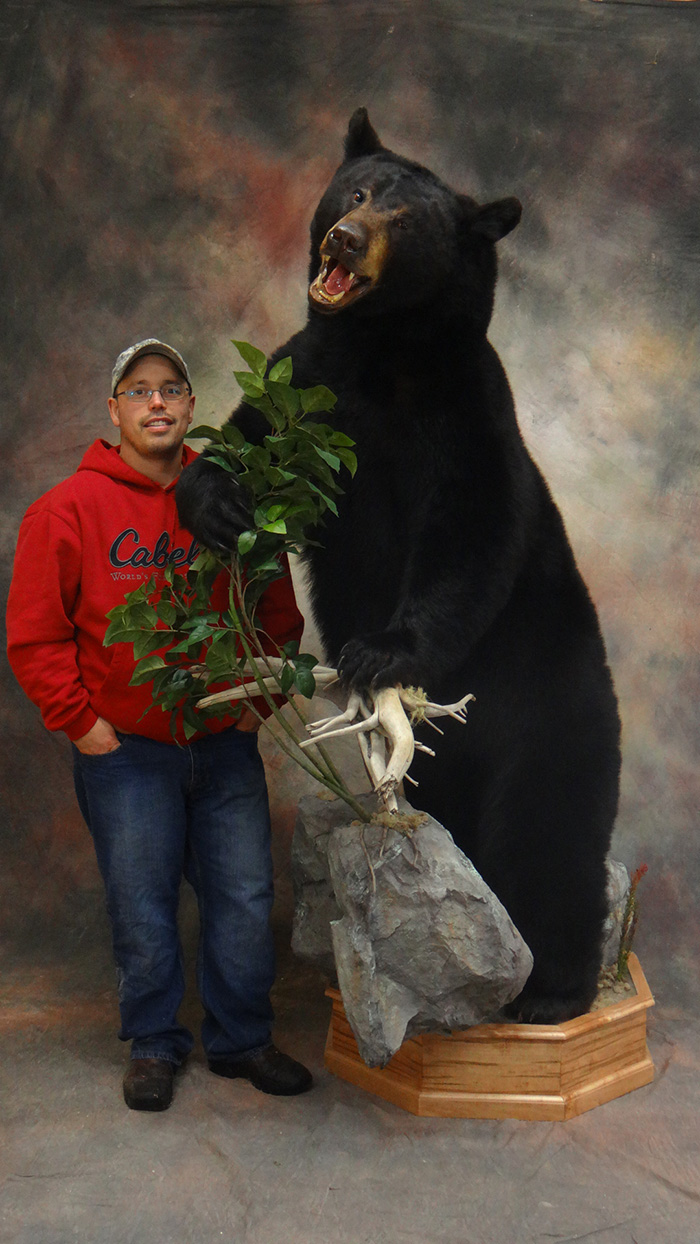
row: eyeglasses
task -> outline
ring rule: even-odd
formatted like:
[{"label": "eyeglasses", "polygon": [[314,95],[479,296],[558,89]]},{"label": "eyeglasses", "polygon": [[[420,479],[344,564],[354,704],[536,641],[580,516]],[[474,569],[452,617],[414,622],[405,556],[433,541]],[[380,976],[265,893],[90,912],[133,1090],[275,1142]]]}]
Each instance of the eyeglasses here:
[{"label": "eyeglasses", "polygon": [[164,403],[175,402],[189,397],[191,391],[189,386],[181,384],[169,384],[157,389],[136,388],[115,393],[114,397],[125,396],[129,403],[141,404],[150,401],[154,393],[159,393]]}]

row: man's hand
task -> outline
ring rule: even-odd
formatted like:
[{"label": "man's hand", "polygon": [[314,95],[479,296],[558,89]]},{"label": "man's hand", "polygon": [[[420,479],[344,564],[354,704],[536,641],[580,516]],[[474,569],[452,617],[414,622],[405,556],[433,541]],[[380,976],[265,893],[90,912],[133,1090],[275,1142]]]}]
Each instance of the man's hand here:
[{"label": "man's hand", "polygon": [[104,719],[98,718],[92,728],[84,735],[74,741],[75,745],[82,754],[95,755],[106,754],[118,749],[121,745],[112,725]]},{"label": "man's hand", "polygon": [[244,707],[239,718],[235,724],[237,729],[242,732],[255,732],[260,729],[261,721],[249,707]]}]

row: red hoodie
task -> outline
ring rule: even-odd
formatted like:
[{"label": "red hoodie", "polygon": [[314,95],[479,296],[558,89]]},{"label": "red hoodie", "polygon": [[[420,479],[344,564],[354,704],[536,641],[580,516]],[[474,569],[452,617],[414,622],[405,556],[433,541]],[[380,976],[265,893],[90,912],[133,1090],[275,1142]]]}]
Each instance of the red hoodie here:
[{"label": "red hoodie", "polygon": [[[172,743],[169,714],[156,707],[142,717],[152,700],[151,684],[128,686],[135,665],[131,643],[103,647],[107,611],[124,602],[124,596],[167,565],[188,566],[199,552],[193,537],[180,526],[174,498],[175,481],[164,488],[124,463],[117,448],[100,439],[88,449],[76,473],[52,489],[29,508],[20,528],[7,610],[8,656],[15,675],[29,698],[39,706],[47,729],[64,732],[73,740],[84,736],[101,716],[122,731]],[[280,645],[301,636],[303,621],[296,605],[289,574],[270,585],[258,604],[257,623]],[[231,725],[231,719],[210,719],[211,730],[218,731]],[[188,465],[198,455],[185,446],[182,465]],[[217,608],[217,583],[211,600]]]}]

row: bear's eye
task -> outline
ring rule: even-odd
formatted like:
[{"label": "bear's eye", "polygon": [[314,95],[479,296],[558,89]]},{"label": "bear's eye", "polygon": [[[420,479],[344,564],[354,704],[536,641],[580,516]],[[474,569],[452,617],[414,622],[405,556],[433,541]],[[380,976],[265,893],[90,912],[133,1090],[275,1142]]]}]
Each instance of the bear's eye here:
[{"label": "bear's eye", "polygon": [[353,198],[355,202],[359,203],[363,203],[365,200],[365,194],[362,190],[358,189],[353,193]]},{"label": "bear's eye", "polygon": [[399,216],[394,219],[393,223],[396,228],[403,231],[408,230],[409,224],[405,217]]}]

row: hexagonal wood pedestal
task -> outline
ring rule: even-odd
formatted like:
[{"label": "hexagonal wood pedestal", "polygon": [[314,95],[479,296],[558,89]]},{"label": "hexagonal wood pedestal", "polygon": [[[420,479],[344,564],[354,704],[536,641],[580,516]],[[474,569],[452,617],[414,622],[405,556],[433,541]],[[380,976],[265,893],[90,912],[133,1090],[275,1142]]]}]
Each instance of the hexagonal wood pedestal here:
[{"label": "hexagonal wood pedestal", "polygon": [[406,1040],[384,1069],[369,1068],[362,1060],[337,989],[328,989],[333,1008],[325,1055],[325,1065],[332,1073],[419,1116],[563,1121],[651,1082],[655,1071],[646,1044],[646,1011],[654,1002],[637,957],[631,953],[628,967],[636,994],[598,1010],[558,1025],[487,1024],[448,1034],[426,1034]]}]

